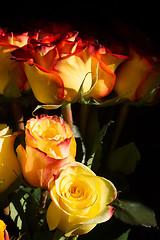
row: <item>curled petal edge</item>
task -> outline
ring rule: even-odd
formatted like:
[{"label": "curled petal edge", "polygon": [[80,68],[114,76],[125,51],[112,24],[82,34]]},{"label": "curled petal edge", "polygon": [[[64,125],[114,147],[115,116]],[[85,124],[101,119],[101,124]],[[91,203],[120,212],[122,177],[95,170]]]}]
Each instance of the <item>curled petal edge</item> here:
[{"label": "curled petal edge", "polygon": [[[99,214],[95,217],[89,220],[82,222],[75,226],[74,227],[73,229],[66,233],[65,234],[66,237],[78,235],[81,230],[82,227],[84,229],[81,231],[85,231],[85,230],[84,226],[86,226],[86,228],[90,228],[87,226],[90,225],[91,227],[91,229],[89,231],[93,229],[96,225],[107,221],[112,217],[114,211],[114,207],[110,206],[107,206],[106,209],[105,209]],[[87,232],[83,232],[85,233]]]}]

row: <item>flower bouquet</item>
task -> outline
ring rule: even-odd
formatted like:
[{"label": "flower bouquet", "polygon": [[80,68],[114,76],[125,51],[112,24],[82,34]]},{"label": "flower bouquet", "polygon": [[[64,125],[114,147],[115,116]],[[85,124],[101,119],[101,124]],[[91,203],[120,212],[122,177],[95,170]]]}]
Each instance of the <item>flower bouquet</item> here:
[{"label": "flower bouquet", "polygon": [[[18,239],[35,240],[96,239],[101,234],[103,239],[103,232],[107,239],[128,240],[134,226],[152,227],[158,232],[155,213],[147,204],[132,193],[128,180],[133,176],[142,156],[133,140],[124,145],[119,143],[130,108],[155,105],[159,101],[160,71],[159,59],[154,56],[143,56],[132,47],[118,46],[106,47],[93,38],[85,37],[76,31],[69,25],[50,24],[47,28],[34,29],[30,32],[19,34],[8,33],[1,28],[0,35],[0,109],[1,113],[0,138],[0,240]],[[95,232],[99,229],[98,236]]]}]

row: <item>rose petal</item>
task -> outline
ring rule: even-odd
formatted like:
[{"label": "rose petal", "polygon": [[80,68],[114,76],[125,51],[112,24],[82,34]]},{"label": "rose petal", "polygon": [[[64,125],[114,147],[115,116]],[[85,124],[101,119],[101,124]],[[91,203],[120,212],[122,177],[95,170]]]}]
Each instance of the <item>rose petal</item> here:
[{"label": "rose petal", "polygon": [[6,228],[6,224],[1,220],[0,221],[0,238],[1,240],[5,240],[4,237],[4,232]]},{"label": "rose petal", "polygon": [[83,222],[79,224],[76,225],[78,226],[73,226],[73,229],[70,231],[66,233],[65,234],[66,237],[68,237],[72,236],[85,234],[92,230],[97,224],[107,221],[112,217],[114,210],[114,208],[110,206],[107,206],[105,210],[100,214],[93,218],[87,221]]},{"label": "rose petal", "polygon": [[[116,198],[117,192],[113,184],[109,180],[96,176],[93,171],[88,168],[84,165],[75,161],[74,163],[70,163],[63,166],[59,171],[57,178],[54,182],[50,182],[49,187],[50,191],[50,195],[53,201],[52,203],[60,212],[60,216],[59,222],[53,224],[54,228],[56,225],[61,230],[65,232],[66,236],[69,236],[75,234],[83,234],[89,231],[97,224],[108,220],[112,216],[114,207],[106,206]],[[83,208],[75,209],[69,203],[65,199],[68,193],[66,191],[63,200],[63,189],[67,184],[71,182],[77,178],[77,184],[82,178],[84,182],[84,188],[85,186],[85,181],[90,184],[90,187],[94,190],[98,197],[92,204],[88,207],[83,206]],[[52,225],[52,218],[50,218],[50,223],[48,223],[53,231]],[[80,206],[81,200],[79,204]]]},{"label": "rose petal", "polygon": [[[47,214],[46,217],[47,221],[50,231],[55,230],[53,229],[57,228],[58,225],[60,221],[61,217],[61,212],[54,203],[55,202],[51,202],[51,203],[48,208],[47,210]],[[57,217],[52,217],[55,216]]]},{"label": "rose petal", "polygon": [[4,180],[1,186],[0,185],[0,190],[1,194],[3,192],[16,180],[17,176],[19,176],[21,172],[20,170],[20,166],[15,153],[13,145],[16,137],[19,134],[17,133],[13,134],[15,135],[9,135],[1,136],[0,139],[0,177],[0,181]]},{"label": "rose petal", "polygon": [[[92,84],[92,79],[91,74],[89,74],[91,71],[91,59],[84,59],[85,51],[84,49],[82,54],[82,52],[81,52],[63,59],[58,60],[54,66],[54,72],[59,76],[60,76],[63,81],[65,90],[65,100],[68,101],[72,101],[77,95],[79,90],[83,82],[83,91],[85,94],[90,88]],[[84,80],[84,84],[83,81],[83,79]]]},{"label": "rose petal", "polygon": [[70,156],[67,158],[59,160],[48,157],[47,156],[46,154],[40,151],[39,150],[27,145],[26,150],[21,146],[23,145],[19,145],[16,150],[18,155],[18,159],[19,159],[24,177],[31,185],[35,187],[46,188],[48,187],[48,182],[52,179],[53,175],[57,173],[59,169],[62,165],[71,161],[75,160]]},{"label": "rose petal", "polygon": [[28,121],[27,120],[26,129],[26,144],[39,149],[47,154],[47,156],[57,159],[63,159],[69,156],[69,155],[75,157],[76,153],[76,142],[72,132],[68,124],[60,118],[56,116],[48,116],[46,115],[39,119],[35,119],[33,118]]},{"label": "rose petal", "polygon": [[[35,64],[31,66],[27,63],[25,63],[25,70],[27,77],[32,89],[35,96],[38,100],[39,101],[46,104],[55,104],[59,103],[63,100],[64,96],[64,86],[62,81],[60,77],[55,73],[50,72],[36,64]],[[44,90],[45,88],[45,92]]]},{"label": "rose petal", "polygon": [[[159,98],[159,94],[160,78],[160,73],[158,72],[152,72],[146,76],[141,82],[138,87],[135,94],[136,97],[136,101],[140,100],[148,96],[148,99],[147,97],[146,102],[152,102],[152,103],[157,99],[155,98]],[[155,88],[155,91],[153,95],[151,94],[150,96],[150,94]]]},{"label": "rose petal", "polygon": [[[104,97],[110,93],[114,86],[116,77],[115,73],[110,70],[109,67],[108,67],[104,65],[99,65],[98,68],[98,76],[97,81],[93,87],[93,88],[85,97],[101,98]],[[96,73],[97,65],[99,62],[97,58],[93,57],[92,58],[92,74],[93,78],[96,78]]]},{"label": "rose petal", "polygon": [[123,97],[129,99],[130,101],[134,101],[136,100],[136,96],[135,96],[137,88],[141,82],[152,70],[151,66],[144,57],[142,57],[133,50],[131,50],[131,58],[123,63],[118,70],[117,73],[116,83],[114,88],[117,93],[119,96],[123,95]]}]

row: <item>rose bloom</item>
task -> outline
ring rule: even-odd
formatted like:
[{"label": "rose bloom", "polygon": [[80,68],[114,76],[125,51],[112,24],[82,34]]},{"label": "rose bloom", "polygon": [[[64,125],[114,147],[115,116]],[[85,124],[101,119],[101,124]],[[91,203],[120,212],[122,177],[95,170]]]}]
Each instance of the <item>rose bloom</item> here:
[{"label": "rose bloom", "polygon": [[52,201],[47,211],[47,222],[50,230],[57,228],[64,232],[66,237],[84,234],[88,232],[94,228],[98,224],[109,220],[113,214],[114,208],[109,205],[116,197],[117,193],[116,189],[112,183],[108,180],[102,177],[98,177],[95,173],[86,166],[81,163],[77,162],[72,162],[61,167],[56,178],[49,183],[49,191]]},{"label": "rose bloom", "polygon": [[[12,54],[11,56],[11,52],[22,47],[27,44],[28,38],[28,34],[24,33],[20,35],[15,35],[12,33],[6,34],[1,28],[0,30],[0,80],[0,94],[3,94],[8,97],[15,97],[15,93],[13,89],[13,84],[15,84],[15,88],[22,89],[26,89],[27,87],[26,82],[27,84],[27,79],[24,71],[24,67],[22,63],[11,60]],[[12,88],[9,92],[9,94],[7,90],[7,94],[5,91],[7,87],[10,83],[12,87]]]},{"label": "rose bloom", "polygon": [[12,132],[6,124],[0,124],[0,168],[0,193],[2,193],[7,190],[9,186],[13,183],[20,174],[21,173],[20,168],[20,166],[18,160],[14,151],[14,142],[16,137],[19,133],[20,132],[14,133],[12,135]]},{"label": "rose bloom", "polygon": [[[117,76],[116,83],[114,87],[114,89],[117,93],[118,95],[130,100],[131,101],[138,101],[146,97],[146,102],[151,102],[155,101],[155,99],[159,98],[159,94],[160,78],[160,71],[156,71],[153,67],[151,63],[144,57],[136,53],[134,49],[130,49],[130,58],[123,63],[122,64],[117,71]],[[150,96],[151,91],[155,88],[157,89],[152,96],[151,94]]]},{"label": "rose bloom", "polygon": [[126,59],[126,57],[112,54],[109,50],[99,44],[95,41],[84,41],[78,37],[78,32],[69,32],[54,35],[50,34],[46,35],[41,39],[39,39],[40,34],[30,40],[29,44],[21,50],[15,51],[12,54],[14,58],[25,62],[25,71],[29,82],[35,96],[40,102],[47,104],[59,104],[64,100],[68,102],[73,102],[80,98],[82,94],[86,98],[102,98],[109,94],[114,87],[116,76],[114,72],[117,66]]},{"label": "rose bloom", "polygon": [[6,225],[1,219],[0,222],[0,240],[9,240],[9,235],[6,229]]},{"label": "rose bloom", "polygon": [[76,144],[75,139],[73,135],[74,134],[67,123],[57,116],[42,115],[42,116],[30,119],[27,123],[25,132],[26,150],[20,145],[18,146],[17,151],[18,157],[20,162],[23,175],[30,185],[35,186],[33,187],[47,188],[49,180],[53,177],[53,174],[56,174],[60,167],[64,164],[73,161],[76,154]]}]

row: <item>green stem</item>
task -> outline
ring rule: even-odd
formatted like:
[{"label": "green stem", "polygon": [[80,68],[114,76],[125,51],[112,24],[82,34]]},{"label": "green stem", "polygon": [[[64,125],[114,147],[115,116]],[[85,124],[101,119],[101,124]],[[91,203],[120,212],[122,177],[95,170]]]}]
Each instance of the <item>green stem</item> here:
[{"label": "green stem", "polygon": [[78,238],[78,234],[77,236],[69,237],[68,240],[77,240]]},{"label": "green stem", "polygon": [[112,141],[110,148],[109,154],[116,148],[117,144],[123,129],[124,125],[125,124],[129,109],[130,105],[131,104],[125,103],[121,106],[121,107],[118,117],[117,122],[113,136]]},{"label": "green stem", "polygon": [[81,113],[80,117],[81,115],[80,123],[80,127],[81,133],[83,137],[84,138],[86,130],[88,118],[90,111],[90,106],[86,104],[82,104],[81,107]]},{"label": "green stem", "polygon": [[73,128],[73,118],[72,114],[71,103],[68,103],[66,102],[62,105],[61,110],[62,114],[64,119],[69,125],[72,130]]},{"label": "green stem", "polygon": [[24,120],[21,106],[18,102],[12,102],[12,110],[16,126],[17,130],[24,130],[25,128],[24,124]]}]

